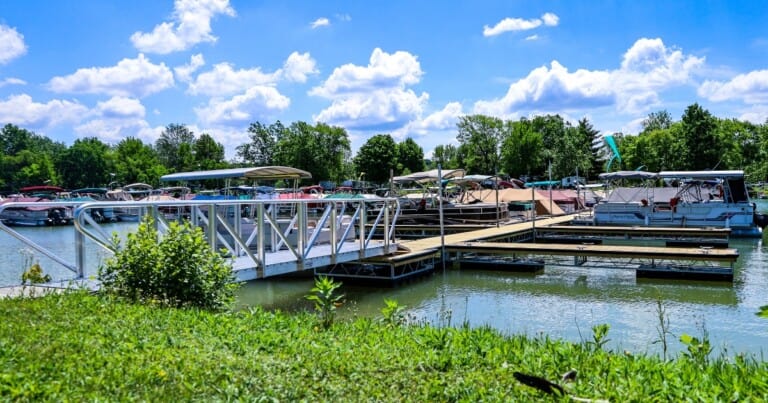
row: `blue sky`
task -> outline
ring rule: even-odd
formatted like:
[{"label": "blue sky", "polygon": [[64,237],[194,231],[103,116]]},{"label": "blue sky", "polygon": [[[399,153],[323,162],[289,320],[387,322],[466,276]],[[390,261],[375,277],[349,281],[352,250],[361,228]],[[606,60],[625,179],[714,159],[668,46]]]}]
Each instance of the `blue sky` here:
[{"label": "blue sky", "polygon": [[768,7],[761,1],[399,1],[311,1],[191,0],[79,1],[24,0],[0,2],[0,124],[11,123],[70,145],[76,138],[97,137],[112,145],[129,136],[152,144],[168,123],[187,124],[196,134],[207,133],[226,146],[228,159],[234,157],[234,147],[247,141],[248,123],[320,121],[347,129],[355,151],[373,134],[390,133],[398,142],[410,136],[430,155],[436,144],[456,144],[456,123],[459,116],[478,113],[510,119],[556,112],[573,123],[586,116],[600,132],[638,133],[641,121],[651,112],[666,110],[678,121],[687,105],[697,102],[716,116],[764,123],[768,117],[768,18]]}]

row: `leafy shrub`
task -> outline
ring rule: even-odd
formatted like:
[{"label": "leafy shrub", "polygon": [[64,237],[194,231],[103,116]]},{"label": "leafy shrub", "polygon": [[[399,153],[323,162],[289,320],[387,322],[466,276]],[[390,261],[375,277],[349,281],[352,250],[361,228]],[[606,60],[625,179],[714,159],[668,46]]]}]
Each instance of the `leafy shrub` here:
[{"label": "leafy shrub", "polygon": [[229,307],[234,301],[234,293],[238,286],[233,280],[231,263],[210,248],[205,239],[202,229],[187,222],[181,224],[172,222],[164,236],[159,237],[154,226],[154,219],[150,216],[145,216],[136,233],[129,234],[124,248],[120,248],[120,241],[115,234],[112,240],[117,249],[116,255],[99,268],[99,277],[104,291],[124,297],[132,301],[150,302],[175,307],[185,307],[189,306],[215,310]]}]

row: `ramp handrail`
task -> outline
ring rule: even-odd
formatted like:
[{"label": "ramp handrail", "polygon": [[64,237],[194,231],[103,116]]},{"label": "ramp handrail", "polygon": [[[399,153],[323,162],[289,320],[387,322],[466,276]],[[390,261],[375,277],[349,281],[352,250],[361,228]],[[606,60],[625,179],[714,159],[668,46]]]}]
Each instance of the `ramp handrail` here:
[{"label": "ramp handrail", "polygon": [[[357,242],[361,253],[367,248],[377,228],[382,228],[387,237],[383,240],[386,245],[394,241],[394,224],[399,212],[397,199],[350,199],[321,199],[201,200],[131,202],[90,202],[79,205],[74,212],[74,223],[76,228],[77,266],[78,274],[82,274],[85,264],[84,258],[85,238],[89,239],[111,252],[115,252],[109,237],[87,212],[96,208],[138,208],[153,216],[158,231],[167,230],[171,220],[182,217],[203,228],[211,248],[215,250],[224,249],[232,257],[248,257],[262,275],[267,253],[284,249],[289,251],[300,264],[306,258],[313,247],[322,242],[321,233],[328,232],[327,240],[332,246],[332,254],[339,253],[344,242]],[[373,226],[365,229],[368,208],[376,208],[378,213]],[[311,208],[320,211],[319,218],[310,220],[308,212]],[[168,218],[175,213],[181,216]],[[345,213],[350,209],[354,210],[349,214]]]},{"label": "ramp handrail", "polygon": [[[66,201],[44,202],[10,202],[0,205],[0,213],[9,208],[46,207],[60,207],[72,212],[71,216],[75,234],[75,262],[69,261],[0,221],[0,229],[75,274],[78,279],[85,279],[86,259],[86,240],[90,240],[110,253],[116,252],[109,230],[109,224],[99,224],[90,213],[97,209],[135,209],[142,216],[149,214],[153,216],[157,231],[166,231],[172,220],[182,217],[204,228],[209,244],[215,249],[223,248],[233,257],[247,256],[257,267],[263,268],[266,254],[285,248],[300,262],[308,256],[312,248],[322,242],[321,233],[326,232],[334,254],[339,253],[346,242],[357,242],[362,253],[371,241],[373,233],[380,227],[387,236],[383,239],[386,246],[394,242],[395,222],[400,213],[400,207],[395,198],[369,199],[348,198],[344,199],[185,200],[135,201]],[[376,211],[374,225],[366,230],[366,219],[370,210]],[[311,220],[308,213],[312,209],[319,211],[319,218]],[[254,227],[247,230],[247,224]]]}]

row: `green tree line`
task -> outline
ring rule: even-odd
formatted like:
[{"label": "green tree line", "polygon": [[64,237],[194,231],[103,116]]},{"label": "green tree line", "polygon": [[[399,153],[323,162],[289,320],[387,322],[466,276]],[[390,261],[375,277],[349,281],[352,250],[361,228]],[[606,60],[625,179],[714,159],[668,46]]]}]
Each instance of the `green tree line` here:
[{"label": "green tree line", "polygon": [[[25,186],[48,183],[69,189],[141,182],[157,186],[161,176],[167,173],[249,166],[286,165],[309,171],[313,176],[310,182],[330,181],[338,183],[346,179],[361,178],[379,184],[386,183],[391,175],[401,175],[441,166],[446,169],[461,168],[472,174],[502,175],[512,177],[559,178],[578,174],[593,180],[605,169],[608,156],[600,134],[586,117],[574,124],[557,115],[544,115],[510,121],[483,115],[467,115],[459,118],[456,128],[456,141],[434,147],[431,159],[424,159],[424,150],[410,137],[398,143],[390,134],[382,133],[370,137],[352,157],[350,137],[345,129],[321,123],[311,124],[299,121],[286,126],[279,121],[269,124],[257,122],[248,126],[246,142],[236,147],[236,155],[233,161],[225,161],[224,146],[207,133],[197,135],[183,124],[169,124],[152,145],[130,136],[116,144],[107,144],[95,137],[77,139],[70,147],[11,124],[5,125],[0,132],[0,190],[13,191]],[[638,134],[613,133],[622,157],[621,164],[613,164],[610,169],[641,169],[650,171],[675,170],[743,169],[752,181],[768,180],[768,121],[760,125],[734,119],[719,119],[697,104],[688,106],[678,122],[665,110],[648,114]]]},{"label": "green tree line", "polygon": [[[554,179],[577,174],[593,180],[604,171],[609,156],[599,133],[585,117],[573,125],[557,115],[546,115],[507,121],[483,115],[461,116],[458,125],[458,146],[440,145],[435,148],[431,165],[441,164],[444,168],[463,168],[472,173],[493,175],[500,174],[515,177],[527,176],[537,178],[548,178],[550,168]],[[719,119],[696,103],[687,107],[679,121],[674,121],[666,110],[652,113],[642,122],[640,134],[613,133],[621,156],[621,163],[612,164],[611,170],[711,170],[744,169],[750,181],[765,181],[768,177],[768,122],[760,125],[734,119]]]}]

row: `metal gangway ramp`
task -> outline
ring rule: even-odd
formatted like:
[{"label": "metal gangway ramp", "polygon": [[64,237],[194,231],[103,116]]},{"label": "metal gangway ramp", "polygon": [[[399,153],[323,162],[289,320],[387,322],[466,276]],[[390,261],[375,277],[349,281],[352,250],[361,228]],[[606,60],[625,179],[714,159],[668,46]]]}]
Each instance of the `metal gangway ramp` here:
[{"label": "metal gangway ramp", "polygon": [[[91,262],[86,261],[86,249],[89,240],[110,253],[116,252],[109,223],[98,224],[91,213],[107,208],[137,211],[137,216],[151,215],[157,233],[162,235],[174,220],[185,220],[202,229],[211,248],[232,259],[233,272],[237,282],[264,278],[393,253],[398,249],[394,240],[394,223],[399,210],[398,200],[382,198],[374,199],[334,199],[294,199],[184,200],[98,202],[65,202],[35,203],[35,205],[65,206],[73,209],[75,249],[75,262],[67,260],[10,227],[0,223],[0,229],[69,270],[75,275],[73,280],[86,280],[86,269]],[[23,207],[24,203],[7,203],[0,208]],[[376,231],[389,235],[373,239]]]}]

